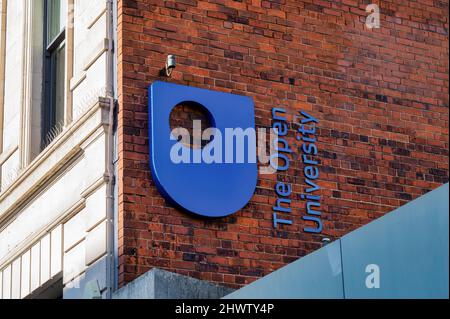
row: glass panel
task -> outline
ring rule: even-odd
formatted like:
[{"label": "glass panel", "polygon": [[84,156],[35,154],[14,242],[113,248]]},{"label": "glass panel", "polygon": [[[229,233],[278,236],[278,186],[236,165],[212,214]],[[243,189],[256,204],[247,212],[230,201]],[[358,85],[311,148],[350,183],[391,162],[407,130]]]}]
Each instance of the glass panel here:
[{"label": "glass panel", "polygon": [[65,28],[67,11],[67,0],[47,0],[48,29],[47,40],[47,44],[52,43],[55,39],[61,32]]}]

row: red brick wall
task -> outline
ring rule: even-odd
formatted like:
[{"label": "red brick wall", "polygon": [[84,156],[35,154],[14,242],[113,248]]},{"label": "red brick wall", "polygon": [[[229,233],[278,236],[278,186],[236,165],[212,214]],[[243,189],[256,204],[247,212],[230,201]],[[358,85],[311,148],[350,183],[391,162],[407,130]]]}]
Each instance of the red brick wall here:
[{"label": "red brick wall", "polygon": [[448,181],[448,1],[430,0],[405,1],[401,0],[377,1],[381,9],[381,29],[367,30],[364,25],[368,1],[346,0],[339,1],[259,0],[181,0],[173,1],[151,0],[120,0],[119,5],[119,224],[120,283],[124,284],[152,268],[156,267],[235,287],[246,284],[320,247],[321,237],[303,233],[304,201],[294,200],[294,224],[276,232],[272,225],[275,178],[293,183],[295,196],[299,196],[304,186],[301,162],[295,159],[286,175],[260,176],[256,193],[247,207],[231,217],[215,221],[200,220],[169,206],[157,191],[151,178],[148,152],[147,87],[158,78],[167,54],[176,54],[178,65],[171,82],[246,95],[254,98],[257,126],[270,127],[271,107],[286,107],[290,114],[304,110],[320,119],[320,159],[324,236],[335,238],[369,222]]}]

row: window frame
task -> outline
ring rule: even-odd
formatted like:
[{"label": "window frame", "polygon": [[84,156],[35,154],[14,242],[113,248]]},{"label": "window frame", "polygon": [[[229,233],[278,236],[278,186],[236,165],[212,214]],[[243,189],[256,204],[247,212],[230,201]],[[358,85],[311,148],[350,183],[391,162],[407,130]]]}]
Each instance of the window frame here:
[{"label": "window frame", "polygon": [[[62,26],[60,32],[49,42],[49,36],[51,27],[50,24],[49,10],[50,0],[44,0],[44,30],[43,39],[44,43],[43,48],[44,48],[43,57],[44,57],[43,66],[44,70],[43,75],[43,101],[42,114],[41,137],[41,151],[57,136],[50,136],[53,130],[53,135],[59,134],[57,124],[56,113],[57,104],[56,100],[57,82],[56,84],[57,72],[57,65],[56,56],[59,50],[66,48],[66,25]],[[64,52],[64,75],[63,77],[65,80],[66,74],[65,66],[67,61]],[[63,96],[67,95],[66,94],[63,82]],[[65,108],[63,104],[63,114],[65,114]]]}]

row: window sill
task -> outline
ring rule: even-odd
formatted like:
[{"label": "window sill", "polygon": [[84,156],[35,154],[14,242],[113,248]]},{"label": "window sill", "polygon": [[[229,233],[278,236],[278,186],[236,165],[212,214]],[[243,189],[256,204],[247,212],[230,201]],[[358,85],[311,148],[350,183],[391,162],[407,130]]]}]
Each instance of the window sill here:
[{"label": "window sill", "polygon": [[83,145],[99,128],[108,124],[109,104],[102,98],[80,118],[69,126],[64,129],[62,133],[55,138],[44,151],[39,154],[19,175],[16,180],[0,193],[0,226],[8,218],[16,212],[31,199],[32,195],[45,187],[48,181],[52,179],[58,171],[68,163],[82,151]]}]

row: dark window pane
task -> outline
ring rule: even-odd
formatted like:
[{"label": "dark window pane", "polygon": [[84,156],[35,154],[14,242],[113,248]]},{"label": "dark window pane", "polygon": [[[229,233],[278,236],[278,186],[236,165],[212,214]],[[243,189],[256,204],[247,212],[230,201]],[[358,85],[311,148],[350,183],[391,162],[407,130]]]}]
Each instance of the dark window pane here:
[{"label": "dark window pane", "polygon": [[43,114],[42,129],[42,149],[49,145],[62,130],[64,126],[65,86],[65,27],[67,11],[67,0],[45,0],[46,8],[46,32],[44,39],[46,43],[45,66],[45,71],[44,80],[45,86]]},{"label": "dark window pane", "polygon": [[64,108],[65,86],[65,46],[63,45],[62,47],[56,50],[55,57],[55,89],[54,94],[55,94],[54,98],[55,112],[55,125],[62,126],[64,123]]}]

